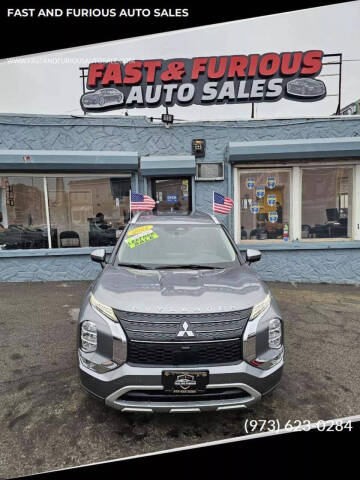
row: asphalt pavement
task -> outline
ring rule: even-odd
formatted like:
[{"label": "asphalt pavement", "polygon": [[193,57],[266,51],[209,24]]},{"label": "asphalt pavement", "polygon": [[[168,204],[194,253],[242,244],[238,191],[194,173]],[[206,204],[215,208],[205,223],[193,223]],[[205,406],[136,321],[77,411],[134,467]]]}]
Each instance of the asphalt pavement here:
[{"label": "asphalt pavement", "polygon": [[360,334],[360,287],[340,285],[268,283],[284,315],[286,342],[286,361],[282,382],[272,395],[246,411],[213,412],[194,414],[160,414],[120,413],[91,398],[80,389],[76,367],[76,350],[75,337],[78,309],[89,282],[38,282],[34,283],[0,283],[0,478],[6,478],[173,448],[238,436],[245,434],[245,421],[251,419],[278,420],[281,427],[296,420],[326,420],[360,414],[359,350]]}]

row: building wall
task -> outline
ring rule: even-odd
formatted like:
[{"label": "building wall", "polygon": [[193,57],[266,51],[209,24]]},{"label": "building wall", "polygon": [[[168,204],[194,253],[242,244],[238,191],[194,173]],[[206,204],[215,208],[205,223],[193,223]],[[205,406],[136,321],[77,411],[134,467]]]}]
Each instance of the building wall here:
[{"label": "building wall", "polygon": [[[0,149],[35,150],[108,150],[138,151],[140,156],[151,155],[185,155],[191,153],[191,141],[195,138],[204,138],[206,142],[206,156],[199,161],[223,161],[224,152],[228,142],[320,138],[351,137],[360,135],[360,117],[355,116],[305,119],[273,120],[252,120],[221,122],[191,122],[175,124],[168,128],[161,124],[154,124],[143,117],[91,117],[72,118],[72,117],[0,115]],[[215,186],[218,192],[227,194],[227,180],[223,182],[197,182],[196,201],[196,208],[208,212],[211,208],[211,193]]]},{"label": "building wall", "polygon": [[[252,266],[263,280],[268,281],[295,282],[324,283],[354,284],[360,285],[360,248],[350,248],[322,249],[272,250],[269,245],[262,253],[262,259]],[[78,249],[58,249],[51,255],[43,253],[39,250],[30,250],[13,252],[9,251],[2,252],[0,262],[0,282],[58,281],[81,280],[93,280],[101,270],[100,265],[91,261],[90,256],[91,248],[83,248],[80,254]],[[111,247],[105,249],[110,253]]]},{"label": "building wall", "polygon": [[57,249],[56,254],[46,255],[39,250],[16,251],[12,254],[10,250],[4,252],[10,255],[5,257],[1,252],[0,267],[0,282],[22,282],[47,281],[93,280],[101,270],[101,266],[95,263],[90,260],[90,253],[92,249],[84,248],[80,254],[73,249]]},{"label": "building wall", "polygon": [[261,261],[253,266],[261,278],[266,281],[300,282],[319,283],[355,284],[360,285],[360,248],[354,249],[327,249],[287,251],[263,251]]},{"label": "building wall", "polygon": [[[321,138],[353,137],[360,135],[360,116],[278,120],[246,120],[242,121],[181,123],[167,128],[160,124],[154,124],[142,117],[72,117],[0,115],[0,149],[26,150],[31,156],[31,150],[98,150],[137,151],[141,155],[179,155],[191,153],[191,141],[195,138],[204,138],[206,142],[206,156],[200,161],[223,161],[227,142]],[[360,283],[360,248],[337,245],[324,244],[322,248],[310,246],[303,250],[265,246],[262,262],[254,266],[264,280],[342,283]],[[4,251],[0,253],[0,281],[33,281],[94,279],[100,267],[90,261],[87,249],[72,253],[68,251],[37,251],[29,252]],[[232,179],[228,182],[229,169],[225,168],[225,182],[196,182],[196,209],[211,212],[212,190],[231,195]],[[140,179],[140,189],[144,182]]]}]

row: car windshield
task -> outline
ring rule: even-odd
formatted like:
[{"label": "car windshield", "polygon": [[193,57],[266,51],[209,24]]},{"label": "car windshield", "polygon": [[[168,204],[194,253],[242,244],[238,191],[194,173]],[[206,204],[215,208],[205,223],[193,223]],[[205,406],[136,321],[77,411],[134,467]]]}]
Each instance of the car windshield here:
[{"label": "car windshield", "polygon": [[218,268],[230,266],[239,261],[234,248],[220,225],[188,224],[149,224],[130,227],[120,245],[117,256],[117,264],[128,265],[133,265],[139,268],[143,267],[156,268],[166,267],[171,268],[180,268],[184,266],[196,268],[198,266]]}]

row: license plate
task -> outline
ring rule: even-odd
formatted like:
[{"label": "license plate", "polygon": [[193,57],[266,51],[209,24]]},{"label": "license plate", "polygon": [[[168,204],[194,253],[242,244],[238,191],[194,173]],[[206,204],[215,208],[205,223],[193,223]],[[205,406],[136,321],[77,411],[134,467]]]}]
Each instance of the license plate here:
[{"label": "license plate", "polygon": [[209,381],[209,371],[177,371],[167,370],[162,372],[162,383],[166,392],[174,394],[192,394],[204,392]]}]

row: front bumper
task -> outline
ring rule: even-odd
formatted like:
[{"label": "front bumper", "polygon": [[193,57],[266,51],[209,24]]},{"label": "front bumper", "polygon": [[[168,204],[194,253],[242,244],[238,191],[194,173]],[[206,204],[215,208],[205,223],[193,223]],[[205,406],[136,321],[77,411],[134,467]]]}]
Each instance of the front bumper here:
[{"label": "front bumper", "polygon": [[[262,370],[254,367],[243,361],[238,364],[206,367],[209,372],[209,383],[206,390],[210,393],[216,389],[239,389],[239,397],[230,399],[217,399],[201,401],[194,401],[189,394],[184,401],[167,402],[165,394],[161,402],[147,401],[131,401],[125,398],[128,392],[141,391],[163,391],[162,380],[162,372],[165,368],[133,366],[126,363],[120,367],[104,374],[98,374],[89,370],[81,364],[79,368],[81,384],[87,392],[103,400],[105,404],[123,412],[131,411],[146,412],[165,412],[169,413],[184,412],[195,412],[217,410],[244,409],[254,404],[276,387],[280,380],[282,372],[283,361],[268,370]],[[194,368],[188,367],[184,368],[171,368],[171,370],[188,371],[205,369],[198,366]]]},{"label": "front bumper", "polygon": [[[119,324],[111,321],[92,308],[87,297],[79,316],[80,322],[86,319],[96,323],[100,340],[96,352],[87,355],[87,359],[99,364],[112,360],[120,366],[105,373],[98,373],[88,368],[79,360],[79,371],[81,385],[88,393],[103,401],[107,405],[122,411],[165,412],[193,412],[215,410],[244,409],[251,406],[276,387],[280,381],[283,367],[283,352],[274,367],[266,363],[275,352],[269,351],[267,345],[268,338],[267,327],[269,318],[280,317],[276,303],[273,301],[269,309],[247,324],[243,337],[243,358],[260,360],[260,368],[242,360],[229,364],[182,366],[144,366],[127,363],[127,339]],[[202,395],[171,398],[163,392],[162,371],[169,370],[182,372],[184,371],[209,370],[209,382],[206,392]]]}]

